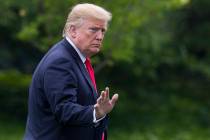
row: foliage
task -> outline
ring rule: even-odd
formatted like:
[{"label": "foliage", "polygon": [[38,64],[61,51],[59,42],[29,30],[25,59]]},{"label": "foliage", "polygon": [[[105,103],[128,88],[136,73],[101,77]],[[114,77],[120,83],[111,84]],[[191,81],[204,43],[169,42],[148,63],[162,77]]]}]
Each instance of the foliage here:
[{"label": "foliage", "polygon": [[25,120],[25,118],[27,110],[27,97],[29,83],[31,79],[31,77],[27,75],[24,75],[18,72],[13,70],[14,71],[7,71],[5,72],[1,71],[0,74],[0,104],[2,108],[0,112],[0,115],[3,116],[9,116],[12,118],[13,115],[16,119]]},{"label": "foliage", "polygon": [[1,124],[0,127],[0,140],[22,140],[23,136],[24,126],[23,127],[23,122],[19,122],[16,120],[11,120],[11,118],[3,119],[1,117],[0,121],[1,119],[0,124]]},{"label": "foliage", "polygon": [[[65,0],[61,1],[51,0],[20,0],[6,0],[1,2],[0,9],[0,57],[0,104],[2,108],[0,116],[13,116],[19,120],[25,119],[26,115],[28,86],[30,82],[32,72],[39,61],[46,51],[55,43],[62,38],[62,30],[67,16],[71,6],[77,3],[88,2],[95,3],[104,7],[113,13],[113,17],[104,41],[103,49],[100,54],[93,58],[96,70],[97,84],[100,90],[109,85],[112,92],[116,92],[120,94],[120,99],[116,109],[111,113],[110,130],[110,139],[154,140],[154,139],[169,140],[181,139],[186,140],[201,140],[209,138],[210,115],[209,110],[210,106],[209,101],[210,65],[210,51],[209,47],[210,23],[210,1],[206,0],[163,0],[159,1],[149,0],[120,0],[110,1],[90,0],[86,1],[82,0]],[[5,126],[0,125],[0,139],[5,139],[6,135],[10,135],[13,126],[18,127],[11,139],[19,139],[22,135],[23,127],[20,123],[9,124],[0,122]]]},{"label": "foliage", "polygon": [[[162,33],[161,29],[156,29],[163,23],[159,21],[164,20],[164,13],[172,9],[185,5],[189,1],[177,0],[163,1],[159,2],[155,1],[140,1],[134,0],[130,1],[124,0],[116,1],[114,5],[112,2],[93,1],[89,1],[103,6],[113,13],[113,21],[111,22],[110,29],[105,40],[103,53],[94,59],[97,65],[99,64],[99,60],[104,60],[110,64],[119,61],[127,61],[132,62],[136,55],[142,56],[150,63],[150,58],[144,57],[145,51],[149,50],[153,51],[157,56],[161,56],[161,51],[165,49],[162,46],[164,42],[168,40],[167,34],[163,36],[167,29]],[[13,36],[9,39],[14,43],[19,42],[24,42],[23,47],[32,47],[37,48],[41,51],[45,51],[61,38],[62,30],[70,7],[79,1],[54,1],[50,0],[40,1],[34,1],[36,0],[28,1],[25,0],[20,3],[9,0],[8,2],[4,2],[3,5],[8,9],[3,17],[4,24],[0,24],[0,28],[6,26],[8,37],[12,32]],[[9,25],[15,21],[16,26]],[[143,51],[138,52],[139,49]]]},{"label": "foliage", "polygon": [[[143,89],[140,89],[141,94],[133,100],[130,96],[121,91],[120,101],[116,107],[116,109],[110,114],[109,131],[109,140],[151,140],[155,139],[160,140],[175,140],[179,139],[184,140],[204,140],[209,138],[210,134],[210,114],[209,107],[210,109],[210,104],[205,105],[200,101],[192,98],[177,96],[179,90],[172,92],[167,90],[161,93],[152,90],[148,91],[144,91]],[[21,122],[16,120],[11,120],[11,118],[0,119],[1,126],[0,127],[0,140],[17,140],[21,139],[24,132],[24,127],[25,122]]]},{"label": "foliage", "polygon": [[[109,10],[113,13],[113,19],[111,23],[104,42],[104,46],[101,54],[97,55],[94,59],[96,67],[96,73],[100,72],[105,66],[111,68],[118,63],[122,61],[133,66],[132,72],[149,77],[157,78],[157,73],[158,69],[164,69],[165,66],[170,67],[177,68],[181,66],[192,73],[197,72],[205,76],[210,77],[208,62],[209,51],[208,47],[209,41],[208,37],[209,31],[209,27],[208,8],[209,2],[205,0],[200,1],[194,0],[182,0],[144,1],[133,0],[131,1],[123,0],[112,2],[108,1],[90,0],[88,2],[92,2],[102,6]],[[54,1],[50,0],[40,1],[31,0],[33,1],[22,0],[21,2],[9,0],[2,2],[1,15],[2,19],[0,23],[1,35],[1,55],[4,56],[0,63],[0,67],[4,68],[17,68],[24,72],[31,73],[43,54],[56,42],[61,39],[62,31],[66,18],[71,6],[79,2],[86,2],[88,1],[72,1],[68,0],[64,1]],[[16,22],[15,26],[11,24]],[[18,50],[22,49],[23,53]],[[26,57],[30,59],[23,59]]]}]

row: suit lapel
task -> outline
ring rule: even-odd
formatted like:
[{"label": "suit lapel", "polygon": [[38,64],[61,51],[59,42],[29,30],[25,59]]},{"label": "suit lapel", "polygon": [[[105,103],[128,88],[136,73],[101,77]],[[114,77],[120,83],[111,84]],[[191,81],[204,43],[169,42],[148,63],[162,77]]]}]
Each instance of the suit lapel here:
[{"label": "suit lapel", "polygon": [[82,61],[79,62],[77,61],[81,71],[83,75],[84,76],[91,87],[93,94],[95,99],[97,99],[97,94],[92,82],[88,73],[83,63],[82,62]]},{"label": "suit lapel", "polygon": [[78,65],[81,72],[85,78],[89,86],[91,87],[93,95],[94,95],[94,98],[96,101],[97,97],[97,93],[93,85],[89,75],[82,61],[77,53],[71,45],[66,39],[63,39],[63,42],[68,51],[70,52],[71,56],[73,56],[77,64]]}]

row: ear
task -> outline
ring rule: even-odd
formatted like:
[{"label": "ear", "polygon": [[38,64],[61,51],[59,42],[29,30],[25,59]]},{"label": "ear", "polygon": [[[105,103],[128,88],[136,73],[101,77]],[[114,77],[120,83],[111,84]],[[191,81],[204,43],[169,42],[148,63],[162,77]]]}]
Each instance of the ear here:
[{"label": "ear", "polygon": [[71,25],[68,31],[69,31],[69,33],[72,38],[76,38],[77,30],[75,26]]}]

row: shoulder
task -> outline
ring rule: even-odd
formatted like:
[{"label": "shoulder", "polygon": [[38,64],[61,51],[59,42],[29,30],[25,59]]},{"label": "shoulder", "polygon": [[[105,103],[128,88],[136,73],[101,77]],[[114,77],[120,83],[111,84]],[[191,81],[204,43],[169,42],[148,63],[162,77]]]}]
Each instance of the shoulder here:
[{"label": "shoulder", "polygon": [[50,50],[49,48],[49,50],[45,55],[42,60],[43,62],[43,63],[47,64],[56,63],[56,64],[61,63],[67,63],[67,62],[69,63],[74,62],[74,53],[71,48],[72,48],[70,44],[68,44],[68,42],[64,39],[54,45]]}]

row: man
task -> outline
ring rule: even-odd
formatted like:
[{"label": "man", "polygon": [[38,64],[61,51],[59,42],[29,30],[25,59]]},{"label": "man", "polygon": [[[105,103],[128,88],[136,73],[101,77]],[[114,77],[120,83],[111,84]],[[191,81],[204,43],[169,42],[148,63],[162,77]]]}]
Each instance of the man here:
[{"label": "man", "polygon": [[74,6],[71,12],[69,13],[63,33],[64,39],[59,42],[52,47],[43,58],[35,70],[30,88],[29,97],[29,103],[28,116],[24,140],[106,140],[107,119],[107,115],[113,108],[118,98],[118,94],[114,94],[110,100],[109,95],[109,88],[105,88],[100,95],[97,92],[93,70],[90,63],[90,57],[100,51],[104,35],[107,29],[108,23],[111,19],[111,14],[101,7],[91,4],[79,4]]}]

